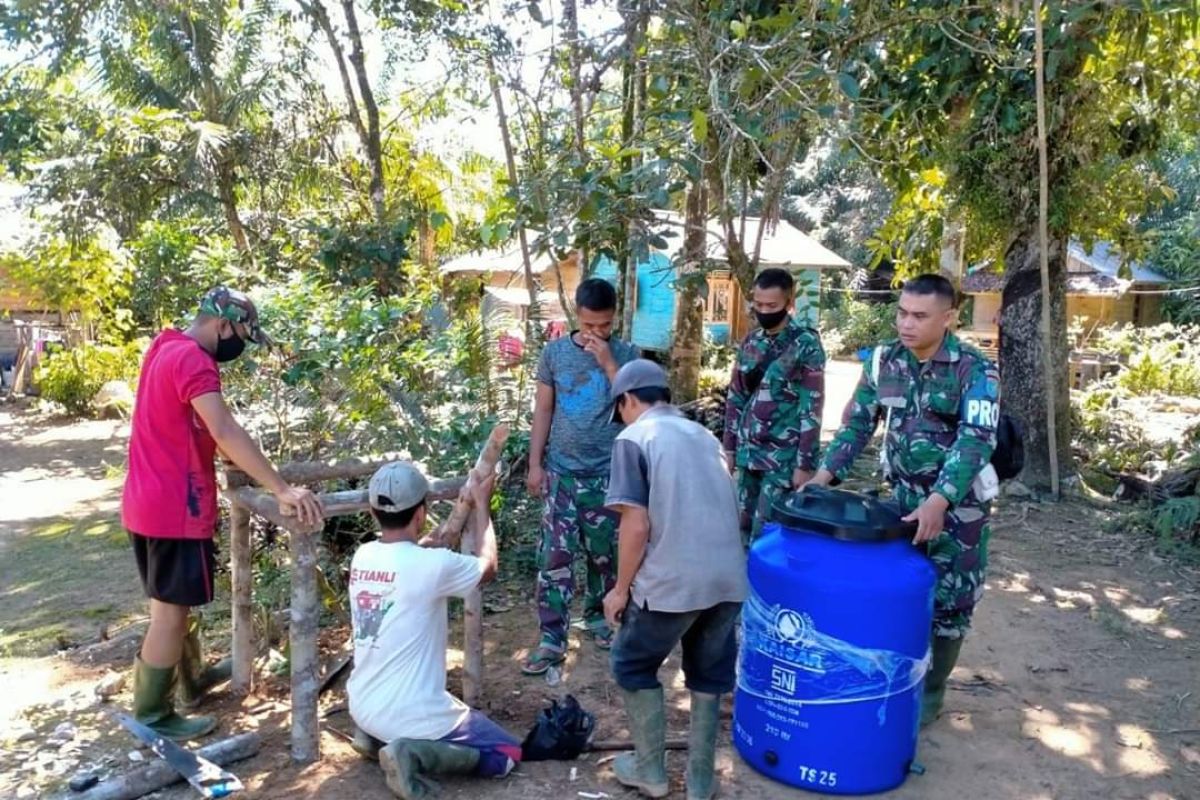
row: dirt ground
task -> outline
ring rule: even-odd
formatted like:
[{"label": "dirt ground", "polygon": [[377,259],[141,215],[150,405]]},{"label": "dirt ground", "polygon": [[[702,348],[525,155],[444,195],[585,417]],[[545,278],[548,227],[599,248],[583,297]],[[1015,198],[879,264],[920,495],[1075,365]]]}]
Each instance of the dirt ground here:
[{"label": "dirt ground", "polygon": [[[1105,513],[1080,504],[1047,505],[1010,500],[1001,503],[995,522],[990,579],[974,630],[951,681],[946,714],[922,735],[918,759],[927,771],[885,797],[912,800],[1043,800],[1077,798],[1197,800],[1200,791],[1200,573],[1156,556],[1145,541],[1102,530]],[[106,714],[130,700],[127,688],[109,706],[96,703],[91,689],[108,670],[128,670],[143,609],[133,566],[114,516],[119,482],[108,479],[105,464],[120,463],[125,427],[112,421],[65,424],[0,405],[0,686],[0,798],[56,797],[81,764],[111,774],[131,769],[132,742]],[[561,686],[519,676],[518,665],[534,639],[531,581],[512,580],[491,586],[486,595],[487,683],[485,711],[522,736],[548,699],[569,691],[598,716],[598,738],[620,738],[627,733],[604,655],[589,642],[574,642]],[[256,729],[266,740],[259,756],[234,766],[252,798],[315,797],[366,800],[390,798],[377,765],[363,761],[331,730],[322,736],[322,762],[298,769],[288,763],[286,684],[270,678],[243,702],[221,695],[208,708],[222,719],[218,736]],[[504,782],[447,781],[445,798],[575,798],[586,792],[633,798],[612,777],[609,759],[589,754],[575,762],[528,764]],[[728,713],[718,763],[724,798],[800,798],[806,794],[771,782],[749,769],[729,747]],[[670,698],[670,733],[686,735],[687,701],[676,655],[663,671]],[[340,688],[325,697],[329,728],[349,728]],[[674,796],[682,796],[682,753],[670,756]],[[54,740],[53,732],[66,721],[77,727],[73,738]],[[185,799],[190,792],[175,787],[154,796]],[[27,655],[47,646],[71,648],[50,656]],[[325,634],[330,651],[340,646],[340,630]],[[93,645],[103,628],[112,639]]]}]

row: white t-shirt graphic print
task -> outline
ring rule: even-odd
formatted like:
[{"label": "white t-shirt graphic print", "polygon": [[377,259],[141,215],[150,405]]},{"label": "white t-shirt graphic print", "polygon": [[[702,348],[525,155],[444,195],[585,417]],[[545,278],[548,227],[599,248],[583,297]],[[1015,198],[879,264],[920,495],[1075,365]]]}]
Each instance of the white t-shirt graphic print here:
[{"label": "white t-shirt graphic print", "polygon": [[469,708],[445,690],[448,598],[464,596],[479,584],[484,570],[479,559],[443,549],[427,549],[410,542],[384,543],[377,540],[361,546],[352,559],[349,588],[354,644],[354,668],[347,685],[350,713],[358,727],[385,743],[397,738],[438,739],[450,733],[463,719]]}]

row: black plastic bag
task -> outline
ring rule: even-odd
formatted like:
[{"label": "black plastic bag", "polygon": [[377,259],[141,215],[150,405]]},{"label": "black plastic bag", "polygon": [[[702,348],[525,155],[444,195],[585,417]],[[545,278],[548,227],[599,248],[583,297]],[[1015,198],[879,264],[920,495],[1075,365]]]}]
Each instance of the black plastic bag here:
[{"label": "black plastic bag", "polygon": [[561,701],[552,701],[550,707],[543,709],[522,744],[523,761],[560,760],[574,760],[585,750],[594,732],[595,715],[584,710],[573,696],[569,694]]}]

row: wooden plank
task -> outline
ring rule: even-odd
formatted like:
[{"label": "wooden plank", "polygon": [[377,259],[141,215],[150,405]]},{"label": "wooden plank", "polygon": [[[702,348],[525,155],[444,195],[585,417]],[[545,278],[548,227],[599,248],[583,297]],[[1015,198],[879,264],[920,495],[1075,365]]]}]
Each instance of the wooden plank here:
[{"label": "wooden plank", "polygon": [[250,510],[236,502],[232,504],[230,518],[230,535],[232,594],[232,653],[233,669],[230,690],[236,695],[245,696],[253,690],[253,662],[254,654],[252,584],[252,549],[250,535]]}]

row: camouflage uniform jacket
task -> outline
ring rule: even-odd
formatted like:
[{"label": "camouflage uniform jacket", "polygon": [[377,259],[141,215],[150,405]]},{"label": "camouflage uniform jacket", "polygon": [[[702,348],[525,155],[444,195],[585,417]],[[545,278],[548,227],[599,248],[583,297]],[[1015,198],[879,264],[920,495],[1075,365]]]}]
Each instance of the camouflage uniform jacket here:
[{"label": "camouflage uniform jacket", "polygon": [[[761,328],[748,334],[739,349],[733,369],[727,402],[723,443],[725,451],[734,453],[739,468],[769,472],[799,468],[815,470],[819,460],[821,419],[823,407],[825,354],[816,331],[803,325],[793,317],[777,335],[769,336]],[[754,388],[756,370],[761,379]]]},{"label": "camouflage uniform jacket", "polygon": [[887,420],[889,407],[891,412],[884,443],[889,475],[900,503],[911,511],[933,492],[943,495],[952,507],[980,505],[972,492],[972,482],[989,461],[996,444],[996,428],[999,415],[999,376],[996,368],[981,352],[948,333],[936,355],[922,364],[900,341],[882,344],[877,376],[871,376],[871,360],[867,361],[851,402],[846,407],[843,423],[825,455],[823,466],[840,479],[846,477],[854,460],[870,440],[880,420]]}]

